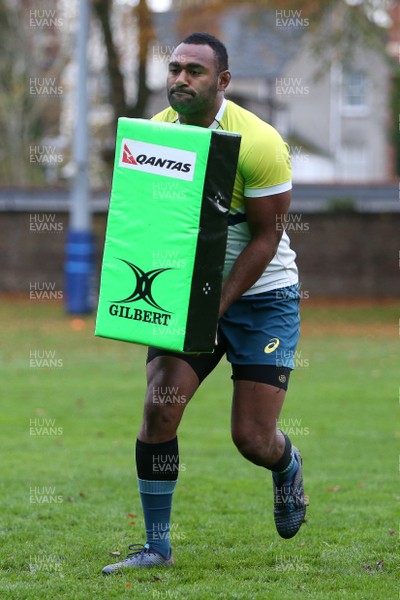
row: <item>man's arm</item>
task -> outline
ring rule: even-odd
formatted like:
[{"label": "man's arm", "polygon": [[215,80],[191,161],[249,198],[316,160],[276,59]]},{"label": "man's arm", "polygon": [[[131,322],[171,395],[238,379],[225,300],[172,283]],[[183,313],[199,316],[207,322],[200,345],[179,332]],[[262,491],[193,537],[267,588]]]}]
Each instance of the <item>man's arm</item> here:
[{"label": "man's arm", "polygon": [[291,192],[287,191],[275,195],[256,198],[245,198],[245,206],[247,221],[251,236],[251,240],[238,257],[235,262],[222,288],[219,316],[222,316],[229,306],[254,284],[259,278],[276,253],[283,231],[284,220],[290,206]]}]

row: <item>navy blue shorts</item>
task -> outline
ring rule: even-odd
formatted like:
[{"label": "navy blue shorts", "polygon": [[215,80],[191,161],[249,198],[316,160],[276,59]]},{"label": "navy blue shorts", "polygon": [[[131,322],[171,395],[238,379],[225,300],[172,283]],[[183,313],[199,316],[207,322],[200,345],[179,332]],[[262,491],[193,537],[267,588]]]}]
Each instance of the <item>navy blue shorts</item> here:
[{"label": "navy blue shorts", "polygon": [[232,380],[247,380],[274,385],[283,389],[287,389],[290,371],[294,369],[294,362],[300,327],[299,307],[300,299],[299,286],[296,284],[289,287],[242,297],[232,304],[220,320],[218,326],[218,344],[212,354],[194,355],[168,351],[163,349],[149,348],[147,362],[158,356],[175,356],[186,361],[195,371],[201,381],[212,371],[225,353],[232,366]]}]

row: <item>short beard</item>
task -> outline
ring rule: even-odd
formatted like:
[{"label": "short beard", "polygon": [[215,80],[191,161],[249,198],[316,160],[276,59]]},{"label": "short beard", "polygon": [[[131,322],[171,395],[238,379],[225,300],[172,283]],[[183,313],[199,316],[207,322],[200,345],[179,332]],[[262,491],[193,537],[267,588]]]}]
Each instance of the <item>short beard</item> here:
[{"label": "short beard", "polygon": [[186,116],[193,115],[201,113],[206,112],[211,109],[214,104],[217,95],[218,89],[218,78],[216,78],[214,82],[213,93],[212,99],[199,98],[198,96],[192,96],[194,103],[190,102],[187,104],[183,102],[182,105],[177,101],[171,100],[171,96],[168,91],[168,100],[172,108],[178,113]]}]

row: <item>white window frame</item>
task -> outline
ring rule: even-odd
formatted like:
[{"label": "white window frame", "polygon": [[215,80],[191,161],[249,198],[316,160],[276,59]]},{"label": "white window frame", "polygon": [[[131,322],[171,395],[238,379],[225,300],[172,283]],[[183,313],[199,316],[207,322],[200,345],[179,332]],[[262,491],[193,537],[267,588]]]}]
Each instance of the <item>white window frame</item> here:
[{"label": "white window frame", "polygon": [[[342,70],[341,85],[341,115],[348,117],[367,117],[370,111],[369,106],[369,84],[367,75],[365,70],[352,68],[353,69]],[[351,86],[356,87],[358,84],[359,88],[363,87],[362,93],[358,94],[362,100],[358,103],[349,102],[349,89]],[[352,77],[360,77],[360,83],[348,80]]]}]

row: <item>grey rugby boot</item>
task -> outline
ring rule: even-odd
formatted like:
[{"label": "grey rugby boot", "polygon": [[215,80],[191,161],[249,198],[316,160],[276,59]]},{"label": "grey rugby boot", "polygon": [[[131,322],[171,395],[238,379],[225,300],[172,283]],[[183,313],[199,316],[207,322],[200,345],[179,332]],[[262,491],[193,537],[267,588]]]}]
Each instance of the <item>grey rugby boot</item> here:
[{"label": "grey rugby boot", "polygon": [[302,469],[302,459],[299,450],[293,446],[293,451],[299,466],[292,481],[280,485],[275,483],[273,478],[274,504],[274,518],[276,527],[279,534],[282,538],[289,539],[295,536],[299,530],[304,520],[306,511],[306,504],[304,496]]},{"label": "grey rugby boot", "polygon": [[103,568],[102,572],[105,576],[124,569],[139,568],[165,567],[172,566],[174,562],[172,555],[167,559],[157,552],[151,550],[148,544],[143,545],[139,544],[133,544],[129,546],[130,553],[128,554],[126,559],[120,562],[108,565]]}]

